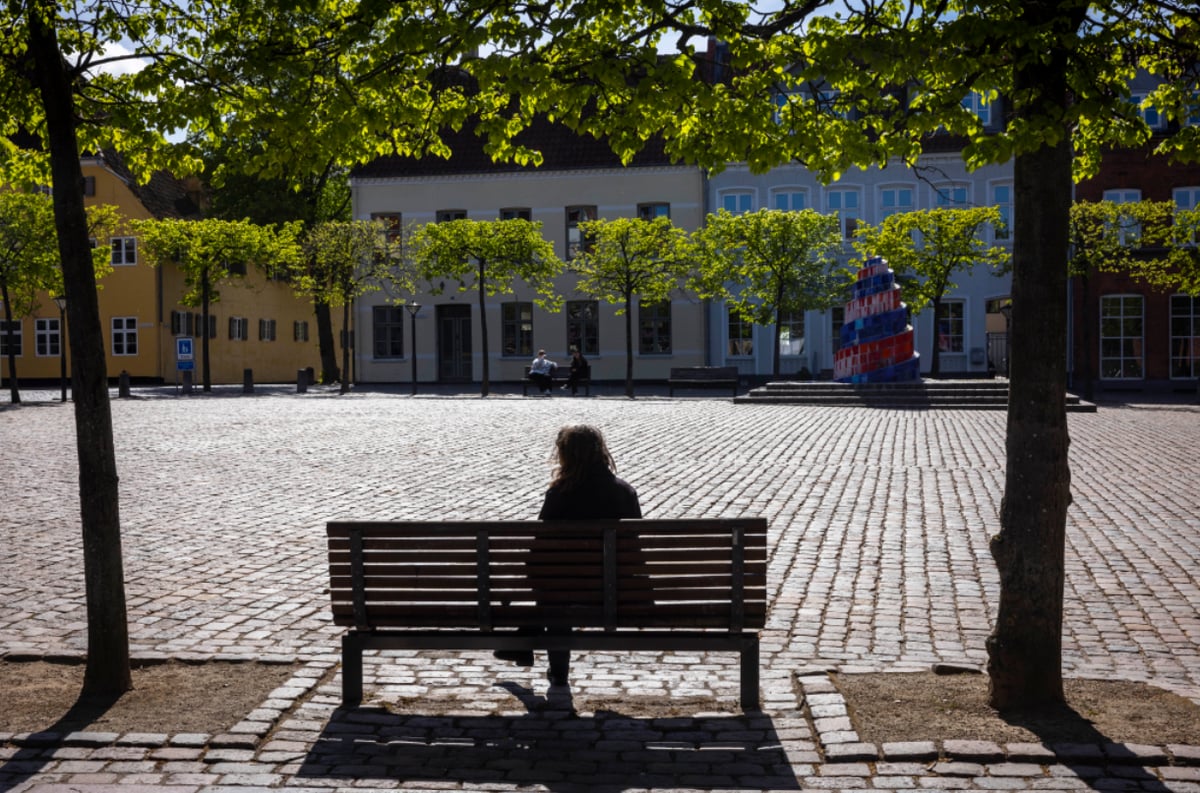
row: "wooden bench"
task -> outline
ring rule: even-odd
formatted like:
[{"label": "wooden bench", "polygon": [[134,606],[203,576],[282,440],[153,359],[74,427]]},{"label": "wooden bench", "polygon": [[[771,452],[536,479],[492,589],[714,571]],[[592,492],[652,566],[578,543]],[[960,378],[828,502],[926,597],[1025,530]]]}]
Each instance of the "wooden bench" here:
[{"label": "wooden bench", "polygon": [[668,381],[669,395],[673,397],[675,388],[729,388],[736,397],[739,381],[739,374],[736,367],[671,367]]},{"label": "wooden bench", "polygon": [[[569,375],[569,367],[559,366],[554,369],[551,374],[551,381],[555,384],[556,377],[560,382],[555,385],[565,384]],[[590,396],[590,365],[585,368],[582,376],[576,382],[577,388],[583,389],[586,395]],[[523,395],[528,397],[528,390],[533,384],[529,378],[530,366],[525,366],[522,381]]]},{"label": "wooden bench", "polygon": [[[740,653],[740,701],[743,709],[758,709],[759,637],[766,615],[766,522],[765,518],[664,520],[384,522],[333,521],[327,524],[333,622],[349,628],[342,638],[343,702],[348,707],[362,702],[363,653],[365,649],[723,651]],[[537,626],[550,629],[541,633],[518,633],[518,629]]]}]

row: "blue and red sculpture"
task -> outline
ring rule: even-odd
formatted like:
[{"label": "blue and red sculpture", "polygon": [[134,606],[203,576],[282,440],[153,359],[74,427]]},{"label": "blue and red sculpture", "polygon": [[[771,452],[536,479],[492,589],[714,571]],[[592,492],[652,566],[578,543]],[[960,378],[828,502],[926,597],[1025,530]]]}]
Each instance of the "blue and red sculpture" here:
[{"label": "blue and red sculpture", "polygon": [[914,351],[913,328],[909,325],[907,308],[900,298],[900,288],[895,282],[894,274],[883,257],[871,257],[859,271],[853,290],[853,298],[845,307],[845,321],[840,332],[841,347],[834,355],[834,380],[845,383],[886,383],[916,381],[920,379],[919,355]]}]

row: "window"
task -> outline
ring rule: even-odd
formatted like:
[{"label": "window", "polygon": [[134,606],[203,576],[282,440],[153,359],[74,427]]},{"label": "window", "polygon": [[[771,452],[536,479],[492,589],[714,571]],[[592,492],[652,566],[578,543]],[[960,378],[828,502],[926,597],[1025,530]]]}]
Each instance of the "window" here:
[{"label": "window", "polygon": [[880,208],[879,217],[881,221],[892,215],[910,212],[914,210],[913,198],[914,192],[912,187],[894,187],[881,190],[880,197]]},{"label": "window", "polygon": [[969,95],[962,100],[961,105],[978,118],[983,126],[988,126],[991,122],[991,107],[989,103],[982,93],[973,90]]},{"label": "window", "polygon": [[293,337],[294,341],[303,342],[307,342],[309,339],[309,329],[307,321],[294,321],[293,326]]},{"label": "window", "polygon": [[96,194],[96,176],[86,176],[84,179],[84,197],[94,197]]},{"label": "window", "polygon": [[1143,105],[1142,103],[1146,100],[1148,95],[1143,93],[1136,93],[1131,95],[1130,100],[1139,114],[1151,130],[1158,130],[1165,127],[1165,120],[1158,110],[1151,105]]},{"label": "window", "polygon": [[644,203],[638,205],[637,211],[639,219],[648,220],[652,220],[659,217],[663,217],[670,218],[670,207],[669,203]]},{"label": "window", "polygon": [[227,273],[231,275],[244,276],[247,274],[247,266],[245,261],[225,261],[225,269]]},{"label": "window", "polygon": [[991,185],[991,203],[1000,211],[1000,224],[992,230],[994,239],[998,241],[1011,239],[1012,227],[1012,188],[1011,184],[1004,183]]},{"label": "window", "polygon": [[248,319],[240,317],[231,317],[229,320],[229,338],[232,340],[248,340]]},{"label": "window", "polygon": [[1200,298],[1184,295],[1172,295],[1170,306],[1170,375],[1172,379],[1194,379],[1200,377]]},{"label": "window", "polygon": [[35,319],[35,355],[39,357],[59,357],[61,350],[60,320],[56,318]]},{"label": "window", "polygon": [[114,317],[111,322],[112,334],[112,356],[134,356],[138,354],[138,330],[136,317]]},{"label": "window", "polygon": [[1177,209],[1184,210],[1191,210],[1200,208],[1200,187],[1182,187],[1173,190],[1173,196]]},{"label": "window", "polygon": [[521,220],[530,221],[532,217],[531,208],[505,208],[500,210],[500,220]]},{"label": "window", "polygon": [[502,304],[501,308],[502,322],[502,355],[509,356],[529,357],[533,355],[532,334],[532,317],[533,307],[531,302],[510,302]]},{"label": "window", "polygon": [[447,209],[436,211],[436,221],[437,223],[466,219],[467,215],[466,210]]},{"label": "window", "polygon": [[778,325],[780,356],[803,356],[805,345],[805,323],[804,312],[781,312]]},{"label": "window", "polygon": [[259,319],[259,332],[258,339],[261,341],[276,341],[276,320],[272,319]]},{"label": "window", "polygon": [[1100,371],[1102,379],[1141,379],[1143,375],[1143,298],[1139,295],[1111,295],[1101,297],[1100,337]]},{"label": "window", "polygon": [[968,206],[968,189],[964,186],[945,185],[935,188],[935,204],[937,208],[945,209],[964,208]]},{"label": "window", "polygon": [[804,209],[808,206],[807,197],[807,191],[800,189],[782,189],[772,192],[772,205],[775,209],[785,211],[799,211]]},{"label": "window", "polygon": [[402,217],[401,213],[388,212],[382,213],[371,213],[371,220],[380,224],[382,228],[385,238],[388,243],[398,243],[402,237]]},{"label": "window", "polygon": [[[217,319],[215,315],[209,314],[208,321],[208,338],[213,339],[217,338]],[[193,325],[197,335],[201,335],[203,327],[203,314],[193,314]]]},{"label": "window", "polygon": [[828,191],[827,198],[827,210],[831,213],[837,213],[844,239],[852,239],[857,228],[860,210],[859,191],[852,189],[836,189]]},{"label": "window", "polygon": [[566,259],[571,259],[590,248],[590,241],[583,235],[580,224],[597,218],[596,207],[592,206],[572,206],[566,208],[566,238],[567,242]]},{"label": "window", "polygon": [[[23,353],[22,332],[22,323],[19,319],[11,322],[4,320],[0,320],[0,356],[8,356],[11,342],[12,354],[17,357],[21,357]],[[10,329],[12,333],[10,337]]]},{"label": "window", "polygon": [[639,301],[638,312],[638,322],[639,354],[645,355],[668,354],[672,353],[671,324],[671,300],[662,301]]},{"label": "window", "polygon": [[[1122,215],[1115,230],[1119,235],[1120,245],[1135,246],[1140,243],[1140,224],[1130,217]],[[1135,203],[1141,200],[1140,190],[1113,189],[1104,191],[1103,199],[1117,204],[1128,203]]]},{"label": "window", "polygon": [[114,266],[120,266],[135,265],[137,262],[137,240],[133,237],[114,237],[110,239],[111,245],[111,264]]},{"label": "window", "polygon": [[753,324],[741,316],[734,307],[730,306],[727,310],[728,344],[728,356],[733,357],[746,357],[753,355]]},{"label": "window", "polygon": [[965,350],[964,341],[964,316],[965,304],[961,301],[944,301],[940,306],[937,315],[937,347],[939,352],[950,353],[961,353]]},{"label": "window", "polygon": [[[373,307],[372,321],[374,345],[374,358],[379,359],[392,359],[404,357],[403,339],[403,328],[404,310],[402,306],[386,305]],[[343,348],[346,342],[343,338]]]},{"label": "window", "polygon": [[201,315],[196,315],[189,312],[172,311],[170,316],[171,318],[171,332],[173,336],[193,336],[195,327],[203,322],[196,321],[201,319]]},{"label": "window", "polygon": [[720,204],[721,208],[734,215],[744,214],[753,210],[753,192],[740,190],[738,191],[731,191],[722,193],[720,197]]},{"label": "window", "polygon": [[849,112],[847,108],[843,106],[840,100],[840,91],[832,90],[821,90],[813,93],[813,99],[823,113],[827,115],[842,119],[849,119]]},{"label": "window", "polygon": [[599,354],[598,335],[598,301],[568,301],[566,305],[567,349],[576,348],[585,356],[595,355]]},{"label": "window", "polygon": [[1200,297],[1179,294],[1171,296],[1170,309],[1170,378],[1194,379],[1200,377]]},{"label": "window", "polygon": [[841,347],[840,331],[845,323],[845,310],[843,306],[839,306],[830,309],[830,326],[831,352],[836,353]]}]

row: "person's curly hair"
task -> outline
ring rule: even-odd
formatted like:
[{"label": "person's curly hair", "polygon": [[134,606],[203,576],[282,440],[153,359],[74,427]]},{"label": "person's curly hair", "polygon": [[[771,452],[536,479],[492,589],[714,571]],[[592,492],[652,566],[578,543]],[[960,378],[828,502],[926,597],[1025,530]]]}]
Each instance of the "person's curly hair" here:
[{"label": "person's curly hair", "polygon": [[551,486],[560,488],[565,491],[571,490],[598,468],[603,468],[615,472],[616,465],[599,430],[589,425],[566,425],[560,429],[556,438],[554,455],[556,464]]}]

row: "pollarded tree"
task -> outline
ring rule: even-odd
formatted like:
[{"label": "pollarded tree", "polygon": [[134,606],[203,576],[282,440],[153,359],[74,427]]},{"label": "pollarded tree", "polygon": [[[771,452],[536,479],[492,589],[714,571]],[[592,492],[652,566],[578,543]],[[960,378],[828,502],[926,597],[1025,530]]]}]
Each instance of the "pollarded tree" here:
[{"label": "pollarded tree", "polygon": [[1174,203],[1143,200],[1123,203],[1078,201],[1072,204],[1070,211],[1070,243],[1069,274],[1077,279],[1081,302],[1080,345],[1085,351],[1077,375],[1083,386],[1082,394],[1085,399],[1093,399],[1096,373],[1091,368],[1092,330],[1096,323],[1090,287],[1094,273],[1126,273],[1150,282],[1160,273],[1164,273],[1179,261],[1185,247],[1172,245]]},{"label": "pollarded tree", "polygon": [[[324,305],[342,308],[342,327],[347,333],[350,327],[350,309],[358,296],[389,287],[402,292],[411,292],[413,288],[411,276],[401,267],[400,243],[389,238],[389,231],[381,222],[361,221],[328,221],[316,225],[303,234],[303,256],[298,259],[294,268],[296,286],[299,292]],[[340,394],[349,392],[350,344],[343,343]]]},{"label": "pollarded tree", "polygon": [[490,393],[488,327],[485,308],[487,296],[512,292],[516,282],[524,282],[534,290],[538,303],[544,305],[556,302],[553,280],[562,270],[563,264],[556,256],[552,245],[541,236],[541,223],[518,219],[486,221],[460,219],[421,226],[412,235],[407,246],[407,255],[413,263],[415,275],[430,283],[433,293],[440,293],[443,280],[452,279],[458,282],[458,292],[475,289],[478,299],[482,356],[482,376],[481,395],[486,397]]},{"label": "pollarded tree", "polygon": [[824,215],[810,209],[791,211],[765,209],[736,216],[723,209],[714,215],[709,215],[706,226],[697,233],[704,253],[696,288],[703,296],[723,298],[740,315],[762,325],[774,325],[772,374],[780,376],[780,321],[784,314],[799,314],[811,310],[826,310],[841,301],[843,280],[837,271],[841,243],[840,226],[836,215]]},{"label": "pollarded tree", "polygon": [[174,263],[183,274],[186,289],[180,300],[180,305],[201,308],[201,358],[203,391],[208,392],[212,389],[210,359],[210,310],[213,303],[219,302],[222,286],[233,284],[244,277],[252,265],[267,271],[292,269],[298,253],[296,238],[299,224],[286,224],[278,229],[256,225],[247,221],[230,221],[213,219],[191,220],[165,218],[133,221],[132,225],[151,266]]},{"label": "pollarded tree", "polygon": [[[935,325],[941,322],[943,298],[946,292],[956,288],[954,280],[957,273],[970,274],[977,267],[983,267],[998,276],[1008,272],[1012,257],[1006,248],[989,244],[984,237],[985,228],[1001,226],[1001,212],[995,207],[971,207],[918,210],[890,215],[879,226],[861,225],[856,233],[855,248],[865,256],[882,255],[901,279],[906,278],[905,299],[914,315],[931,305],[933,309]],[[940,375],[941,326],[936,329],[939,341],[933,345],[930,375],[935,378]]]},{"label": "pollarded tree", "polygon": [[625,395],[633,398],[633,300],[635,295],[643,306],[670,300],[671,293],[682,285],[693,269],[694,249],[685,231],[673,225],[668,217],[657,217],[652,219],[630,218],[602,219],[580,223],[580,231],[589,244],[569,262],[568,268],[579,276],[576,291],[620,306],[617,313],[623,313],[625,320],[626,364]]},{"label": "pollarded tree", "polygon": [[13,405],[21,402],[16,365],[14,326],[18,321],[36,311],[39,293],[53,291],[61,279],[51,198],[41,193],[0,192],[0,297],[4,313],[10,398]]}]

